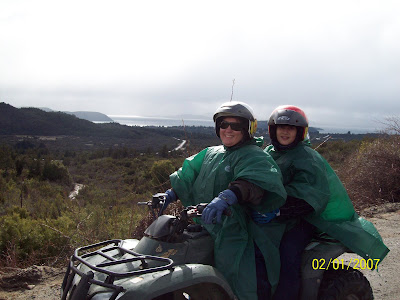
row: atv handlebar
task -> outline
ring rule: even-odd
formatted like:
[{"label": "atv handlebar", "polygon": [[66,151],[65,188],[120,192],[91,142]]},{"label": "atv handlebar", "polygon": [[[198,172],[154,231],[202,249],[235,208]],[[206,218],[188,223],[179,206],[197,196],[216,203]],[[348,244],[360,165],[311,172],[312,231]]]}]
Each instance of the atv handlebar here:
[{"label": "atv handlebar", "polygon": [[[152,200],[145,202],[139,202],[136,204],[141,205],[147,205],[152,213],[154,219],[155,219],[163,213],[163,207],[166,200],[166,198],[167,194],[163,193],[157,193],[152,196]],[[157,215],[156,217],[156,213],[157,211]]]},{"label": "atv handlebar", "polygon": [[[144,202],[138,202],[137,204],[141,206],[147,206],[152,213],[154,219],[162,215],[163,211],[163,206],[166,199],[167,194],[163,193],[158,193],[153,195],[151,200]],[[187,206],[181,213],[181,218],[184,214],[186,218],[201,217],[203,211],[209,203],[201,203],[191,206]],[[223,213],[225,215],[230,216],[232,212],[228,207]]]}]

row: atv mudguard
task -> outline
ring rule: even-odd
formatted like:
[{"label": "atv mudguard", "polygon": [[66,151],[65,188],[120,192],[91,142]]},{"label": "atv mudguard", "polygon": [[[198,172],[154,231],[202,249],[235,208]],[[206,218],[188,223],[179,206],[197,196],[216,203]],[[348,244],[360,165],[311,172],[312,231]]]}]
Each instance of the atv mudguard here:
[{"label": "atv mudguard", "polygon": [[[316,241],[309,244],[303,253],[302,262],[302,267],[301,300],[317,300],[319,288],[324,274],[328,266],[333,269],[333,260],[345,252],[351,252],[343,245],[337,242],[320,242]],[[313,260],[318,259],[317,269],[313,264]]]},{"label": "atv mudguard", "polygon": [[[122,280],[118,280],[117,284],[124,287],[124,292],[117,297],[118,300],[138,299],[145,300],[150,300],[169,293],[175,293],[179,290],[181,295],[186,292],[190,295],[197,289],[197,293],[204,295],[204,298],[212,292],[212,290],[218,289],[222,296],[218,299],[235,299],[233,292],[221,274],[213,267],[208,265],[192,264],[185,264],[187,265],[176,266],[171,270],[166,270],[144,274],[130,278],[125,278]],[[92,300],[109,299],[111,293],[104,292],[96,294]]]}]

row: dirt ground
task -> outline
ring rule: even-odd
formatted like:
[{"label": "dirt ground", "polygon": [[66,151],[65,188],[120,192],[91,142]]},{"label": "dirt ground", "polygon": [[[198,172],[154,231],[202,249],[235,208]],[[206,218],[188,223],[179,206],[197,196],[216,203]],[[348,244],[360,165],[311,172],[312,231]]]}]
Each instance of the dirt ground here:
[{"label": "dirt ground", "polygon": [[47,300],[60,299],[60,289],[64,274],[64,269],[45,267],[47,266],[33,266],[29,268],[17,270],[10,270],[10,274],[0,274],[0,285],[7,288],[0,288],[0,300],[21,300],[34,299]]},{"label": "dirt ground", "polygon": [[382,237],[384,242],[390,251],[386,257],[381,263],[378,268],[378,271],[362,271],[370,283],[376,300],[396,300],[400,299],[400,279],[399,277],[400,263],[400,207],[399,202],[395,204],[377,208],[376,207],[373,217],[367,218],[370,221],[375,225]]},{"label": "dirt ground", "polygon": [[[366,270],[362,271],[369,281],[372,287],[374,294],[374,298],[378,300],[395,300],[400,299],[400,281],[399,277],[400,263],[400,203],[396,203],[379,207],[370,208],[362,213],[369,220],[375,224],[390,252],[380,265],[377,271],[372,271]],[[4,272],[0,273],[0,286],[7,286],[12,288],[10,289],[0,288],[0,300],[17,300],[42,299],[51,300],[60,299],[60,287],[63,279],[64,269],[34,266],[30,268],[22,270],[12,270],[8,273]],[[339,258],[343,258],[348,261],[354,256],[347,254]]]}]

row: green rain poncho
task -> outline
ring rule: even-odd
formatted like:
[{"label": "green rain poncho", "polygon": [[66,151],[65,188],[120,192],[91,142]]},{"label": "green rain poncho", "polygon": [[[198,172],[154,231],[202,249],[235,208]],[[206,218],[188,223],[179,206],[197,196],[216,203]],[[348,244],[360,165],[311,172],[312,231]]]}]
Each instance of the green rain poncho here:
[{"label": "green rain poncho", "polygon": [[222,191],[228,188],[229,183],[238,179],[249,181],[267,191],[261,204],[256,206],[249,204],[244,205],[236,204],[230,207],[232,215],[223,217],[222,224],[204,225],[215,240],[214,250],[215,266],[226,278],[239,299],[257,299],[257,289],[254,252],[254,243],[255,241],[265,257],[269,280],[274,289],[278,281],[280,265],[279,258],[279,243],[285,227],[283,224],[266,224],[266,226],[259,226],[252,222],[246,211],[250,208],[263,212],[268,212],[281,206],[287,197],[283,186],[281,173],[273,159],[266,153],[252,140],[244,145],[233,149],[228,149],[223,146],[210,147],[185,160],[182,167],[170,176],[172,186],[184,206],[193,205],[204,202],[209,202]]},{"label": "green rain poncho", "polygon": [[288,195],[305,200],[313,207],[316,212],[311,215],[304,218],[315,226],[321,231],[338,240],[344,245],[367,260],[369,258],[382,260],[390,250],[384,244],[378,232],[372,223],[357,215],[345,188],[336,174],[325,159],[316,151],[311,148],[309,142],[304,142],[298,144],[295,148],[283,151],[276,151],[272,145],[268,146],[264,151],[268,153],[274,158],[281,170],[283,177],[285,187]]}]

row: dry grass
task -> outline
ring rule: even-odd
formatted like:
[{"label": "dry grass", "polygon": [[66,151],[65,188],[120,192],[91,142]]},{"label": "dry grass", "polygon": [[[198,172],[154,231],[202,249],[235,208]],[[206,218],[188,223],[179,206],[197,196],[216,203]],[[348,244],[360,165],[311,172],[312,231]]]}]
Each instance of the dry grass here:
[{"label": "dry grass", "polygon": [[363,142],[359,149],[348,157],[346,161],[338,171],[339,176],[343,182],[355,206],[358,211],[373,206],[389,203],[400,202],[400,136],[395,135],[387,137]]}]

